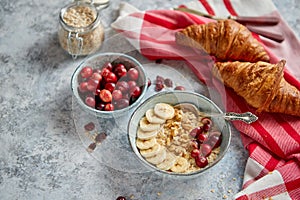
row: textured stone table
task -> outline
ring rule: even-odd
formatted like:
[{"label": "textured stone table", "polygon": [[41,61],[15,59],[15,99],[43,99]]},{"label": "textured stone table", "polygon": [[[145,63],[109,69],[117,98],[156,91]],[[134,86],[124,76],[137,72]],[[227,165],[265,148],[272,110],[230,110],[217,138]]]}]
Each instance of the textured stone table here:
[{"label": "textured stone table", "polygon": [[[247,152],[243,148],[238,133],[234,130],[231,146],[228,153],[215,169],[194,180],[178,180],[163,178],[154,173],[137,174],[124,172],[101,164],[97,159],[89,154],[78,136],[76,127],[73,119],[72,94],[70,88],[70,78],[74,69],[83,58],[73,60],[60,48],[57,38],[58,16],[60,8],[64,6],[66,2],[56,0],[50,1],[39,1],[27,0],[23,1],[9,0],[1,0],[0,5],[0,199],[7,200],[22,199],[20,200],[61,199],[109,199],[114,200],[117,196],[121,195],[135,199],[222,199],[225,194],[230,200],[241,188],[244,168],[247,156]],[[295,1],[286,1],[274,0],[275,4],[293,30],[300,36],[300,5]],[[127,1],[142,10],[147,9],[170,8],[183,2],[180,0],[158,1],[160,0],[148,1],[131,0]],[[114,0],[109,7],[102,12],[104,24],[108,29],[110,23],[117,17],[119,0]],[[167,63],[172,66],[174,62]]]}]

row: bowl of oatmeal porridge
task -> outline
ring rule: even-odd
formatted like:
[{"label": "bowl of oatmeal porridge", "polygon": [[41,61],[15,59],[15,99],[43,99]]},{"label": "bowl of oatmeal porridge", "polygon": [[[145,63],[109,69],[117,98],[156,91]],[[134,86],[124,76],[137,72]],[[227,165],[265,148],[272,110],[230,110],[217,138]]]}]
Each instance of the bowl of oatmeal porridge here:
[{"label": "bowl of oatmeal porridge", "polygon": [[139,105],[130,118],[128,126],[128,134],[131,147],[135,154],[148,170],[153,170],[158,172],[176,177],[194,177],[201,174],[218,163],[225,155],[230,145],[231,133],[230,124],[221,117],[209,117],[208,113],[224,113],[216,104],[206,97],[198,93],[183,91],[174,91],[172,92],[162,92],[152,96]]}]

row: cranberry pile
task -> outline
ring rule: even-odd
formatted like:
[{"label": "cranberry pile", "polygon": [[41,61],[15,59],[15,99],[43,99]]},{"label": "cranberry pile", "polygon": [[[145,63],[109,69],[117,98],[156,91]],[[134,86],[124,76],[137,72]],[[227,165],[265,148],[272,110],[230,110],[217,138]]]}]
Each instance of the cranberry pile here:
[{"label": "cranberry pile", "polygon": [[91,66],[86,66],[82,68],[78,76],[78,91],[81,99],[90,107],[103,111],[111,111],[121,109],[126,107],[132,104],[138,99],[142,92],[144,86],[142,82],[142,78],[140,74],[138,69],[133,64],[122,60],[118,59],[112,62],[107,62],[103,65],[95,68]]},{"label": "cranberry pile", "polygon": [[205,167],[208,165],[208,161],[207,157],[211,154],[212,150],[220,146],[222,138],[222,136],[220,132],[216,130],[212,129],[213,123],[210,118],[202,118],[201,122],[202,122],[203,125],[195,128],[190,132],[190,136],[193,138],[192,142],[193,150],[191,151],[191,155],[195,160],[197,166],[201,168]]}]

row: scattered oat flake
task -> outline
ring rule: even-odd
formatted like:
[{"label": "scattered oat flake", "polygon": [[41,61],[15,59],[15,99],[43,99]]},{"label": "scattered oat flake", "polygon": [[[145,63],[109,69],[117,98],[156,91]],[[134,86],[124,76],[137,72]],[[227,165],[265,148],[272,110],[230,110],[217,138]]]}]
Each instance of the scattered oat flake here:
[{"label": "scattered oat flake", "polygon": [[132,195],[131,194],[130,199],[134,199],[134,195]]},{"label": "scattered oat flake", "polygon": [[211,189],[210,192],[213,193],[216,191],[213,189]]},{"label": "scattered oat flake", "polygon": [[234,181],[238,180],[236,178],[232,178],[233,182]]},{"label": "scattered oat flake", "polygon": [[161,192],[158,192],[157,195],[160,196],[161,194]]},{"label": "scattered oat flake", "polygon": [[232,193],[232,190],[229,189],[227,192],[230,193]]},{"label": "scattered oat flake", "polygon": [[228,196],[224,194],[223,197],[223,199],[227,199],[228,197]]}]

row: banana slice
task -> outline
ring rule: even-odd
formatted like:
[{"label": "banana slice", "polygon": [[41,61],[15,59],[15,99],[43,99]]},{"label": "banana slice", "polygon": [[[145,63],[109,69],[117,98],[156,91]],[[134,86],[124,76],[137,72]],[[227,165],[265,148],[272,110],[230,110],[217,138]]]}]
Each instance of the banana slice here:
[{"label": "banana slice", "polygon": [[189,165],[189,164],[188,160],[182,157],[177,157],[177,158],[174,165],[171,167],[171,171],[178,173],[182,173],[186,171],[188,169]]},{"label": "banana slice", "polygon": [[172,119],[173,118],[175,114],[175,110],[174,110],[173,106],[170,105],[165,103],[157,103],[154,108],[154,112],[157,116],[166,120],[168,119]]},{"label": "banana slice", "polygon": [[176,160],[176,156],[172,153],[171,152],[167,152],[166,157],[166,159],[162,162],[160,164],[156,165],[159,169],[164,170],[168,170],[173,166],[174,166]]},{"label": "banana slice", "polygon": [[140,149],[142,150],[151,148],[152,147],[156,144],[156,138],[154,137],[147,140],[144,140],[137,138],[136,142],[136,146]]},{"label": "banana slice", "polygon": [[140,127],[143,131],[152,131],[157,130],[159,129],[161,125],[159,124],[150,123],[147,119],[148,118],[145,117],[141,118],[141,119],[139,123]]},{"label": "banana slice", "polygon": [[166,159],[166,149],[163,147],[162,147],[159,152],[155,155],[151,157],[147,157],[146,160],[150,163],[156,165],[160,164],[162,162]]},{"label": "banana slice", "polygon": [[157,136],[157,135],[159,131],[160,130],[148,131],[143,131],[139,126],[137,133],[137,138],[143,140],[147,140]]},{"label": "banana slice", "polygon": [[148,149],[140,150],[140,152],[143,157],[148,158],[156,155],[160,152],[161,148],[162,148],[160,144],[156,143],[154,146]]},{"label": "banana slice", "polygon": [[161,118],[156,115],[155,116],[154,109],[150,109],[146,111],[146,116],[147,120],[151,123],[161,124],[165,123],[166,120]]}]

